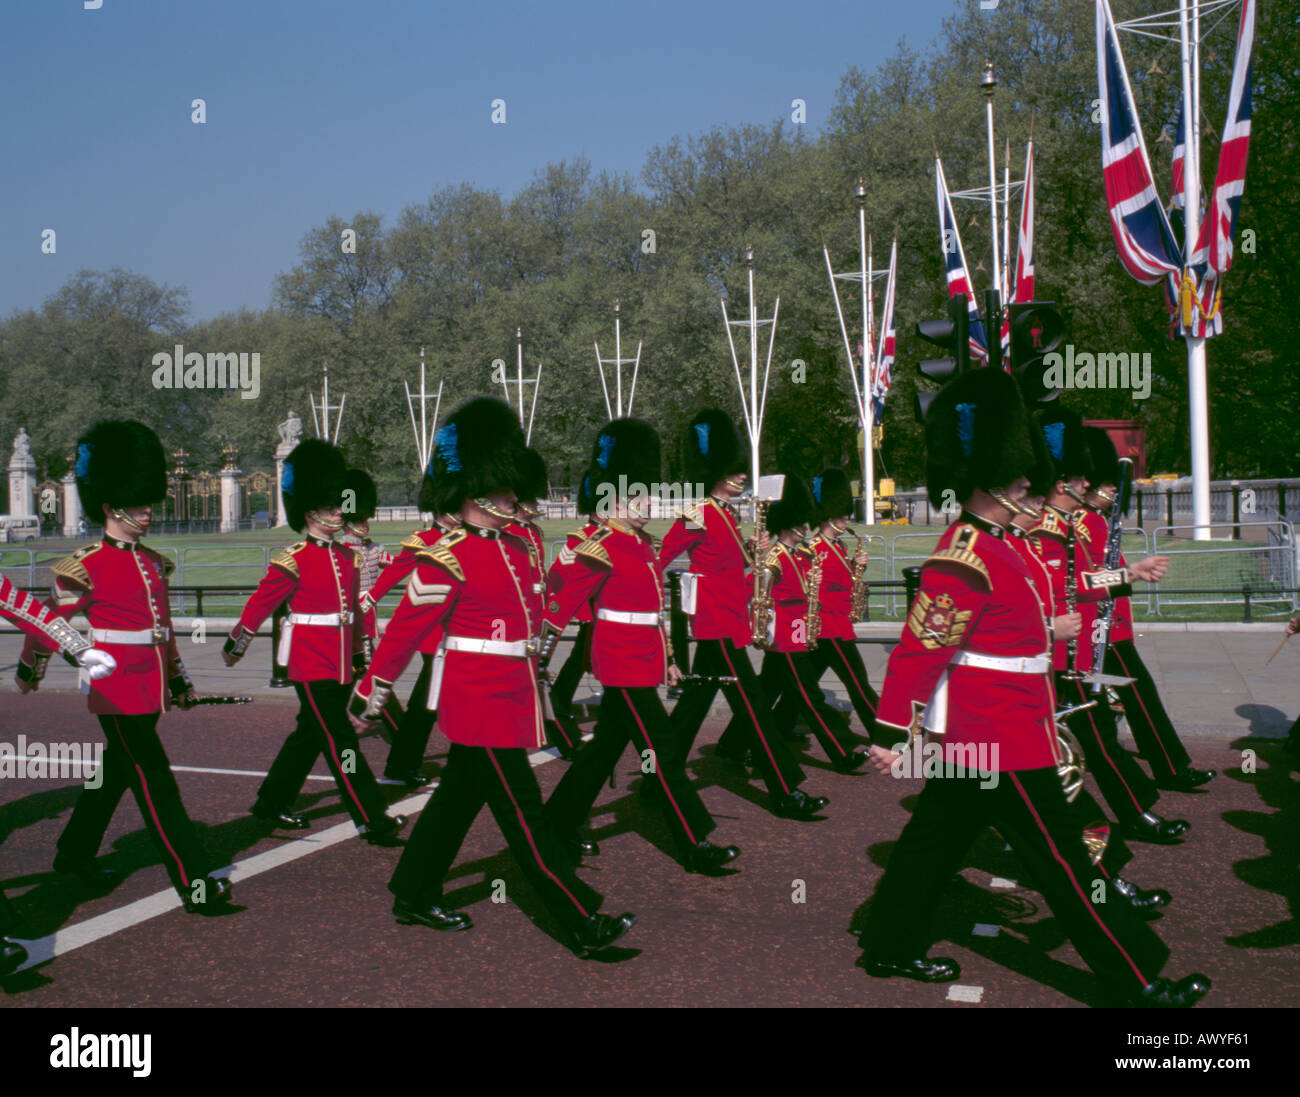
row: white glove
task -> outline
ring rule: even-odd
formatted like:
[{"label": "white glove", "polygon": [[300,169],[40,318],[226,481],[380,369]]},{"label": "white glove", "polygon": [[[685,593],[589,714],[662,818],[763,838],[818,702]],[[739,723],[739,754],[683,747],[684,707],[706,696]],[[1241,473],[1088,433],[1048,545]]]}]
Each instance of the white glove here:
[{"label": "white glove", "polygon": [[115,659],[106,652],[91,648],[79,654],[76,658],[79,666],[89,671],[89,677],[93,680],[105,678],[113,673],[117,665]]}]

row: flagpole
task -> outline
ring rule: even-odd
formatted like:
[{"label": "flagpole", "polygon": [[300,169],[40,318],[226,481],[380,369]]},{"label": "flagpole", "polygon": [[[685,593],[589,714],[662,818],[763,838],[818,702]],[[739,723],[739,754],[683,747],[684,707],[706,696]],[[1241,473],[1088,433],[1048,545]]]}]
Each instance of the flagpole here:
[{"label": "flagpole", "polygon": [[[1195,71],[1199,49],[1199,22],[1193,23],[1188,8],[1188,0],[1179,0],[1180,49],[1185,137],[1183,190],[1184,194],[1184,261],[1186,268],[1191,266],[1200,230],[1199,186],[1200,182],[1200,130],[1195,91]],[[1189,409],[1192,470],[1193,536],[1197,540],[1211,539],[1209,480],[1208,391],[1205,337],[1185,334],[1188,360]]]},{"label": "flagpole", "polygon": [[[992,280],[995,287],[1001,288],[1000,252],[998,234],[998,208],[996,190],[996,176],[993,119],[993,94],[996,87],[996,81],[992,60],[986,60],[981,80],[981,88],[986,97],[986,121],[988,152],[992,239],[993,245],[993,263]],[[986,339],[990,341],[996,336],[1000,340],[1000,317],[986,317]]]},{"label": "flagpole", "polygon": [[[860,254],[862,285],[862,324],[863,340],[861,402],[863,433],[863,472],[864,524],[874,525],[874,453],[872,444],[873,424],[873,409],[871,400],[870,363],[873,353],[869,331],[870,323],[868,302],[871,294],[868,251],[865,222],[865,185],[860,180],[855,189],[859,204]],[[850,354],[850,368],[853,359]]]}]

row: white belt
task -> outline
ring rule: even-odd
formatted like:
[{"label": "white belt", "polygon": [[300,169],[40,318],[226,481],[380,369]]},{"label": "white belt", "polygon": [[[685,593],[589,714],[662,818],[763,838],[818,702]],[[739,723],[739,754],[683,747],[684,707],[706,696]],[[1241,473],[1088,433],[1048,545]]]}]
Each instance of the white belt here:
[{"label": "white belt", "polygon": [[951,661],[952,665],[965,666],[1029,675],[1045,674],[1050,668],[1050,657],[1044,654],[1031,657],[1002,657],[961,650],[956,653]]},{"label": "white belt", "polygon": [[445,637],[444,644],[447,650],[497,655],[522,658],[529,654],[527,642],[522,640],[516,641],[501,641],[482,638],[461,637],[449,635]]},{"label": "white belt", "polygon": [[322,614],[312,614],[290,613],[287,617],[288,623],[294,625],[325,626],[340,626],[352,624],[352,615],[349,611],[344,613]]},{"label": "white belt", "polygon": [[644,612],[626,612],[603,608],[599,608],[595,614],[598,619],[633,625],[658,626],[662,616],[658,613]]},{"label": "white belt", "polygon": [[153,629],[137,630],[120,630],[92,628],[90,634],[92,642],[131,645],[154,645],[167,643],[171,637],[171,630],[165,626]]}]

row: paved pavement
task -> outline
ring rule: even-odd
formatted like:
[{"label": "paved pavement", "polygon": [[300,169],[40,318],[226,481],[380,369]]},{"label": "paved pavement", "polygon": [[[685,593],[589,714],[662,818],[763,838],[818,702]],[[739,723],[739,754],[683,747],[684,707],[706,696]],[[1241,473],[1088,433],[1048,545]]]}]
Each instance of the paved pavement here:
[{"label": "paved pavement", "polygon": [[[245,814],[258,782],[294,719],[293,693],[266,687],[269,641],[259,641],[246,666],[227,673],[213,641],[186,651],[201,690],[256,694],[254,705],[171,714],[160,725],[187,807],[216,863],[232,866],[240,912],[208,920],[181,913],[133,803],[124,800],[105,841],[102,860],[127,876],[111,895],[86,899],[49,871],[51,849],[78,791],[76,780],[0,780],[0,882],[21,909],[36,965],[4,981],[0,1006],[271,1005],[926,1005],[952,1009],[1096,1004],[1098,989],[994,834],[985,834],[935,911],[936,954],[956,956],[965,969],[957,989],[869,979],[858,966],[856,930],[919,787],[869,775],[835,775],[814,743],[805,759],[808,789],[832,797],[824,818],[804,824],[773,818],[760,785],[711,753],[723,721],[707,722],[691,767],[723,839],[743,846],[735,875],[715,880],[684,875],[673,858],[667,827],[633,792],[637,768],[630,752],[619,766],[617,787],[604,789],[591,823],[603,851],[580,871],[607,896],[607,911],[635,910],[641,918],[621,949],[598,961],[574,959],[516,869],[488,813],[477,819],[449,881],[449,899],[476,920],[470,933],[445,935],[393,924],[385,885],[400,852],[358,843],[322,766],[298,803],[314,823],[305,836],[277,837]],[[1193,821],[1191,837],[1183,847],[1138,846],[1129,875],[1144,886],[1166,886],[1176,898],[1155,926],[1174,950],[1168,973],[1209,972],[1216,982],[1209,1006],[1300,1005],[1300,890],[1296,870],[1300,777],[1277,744],[1300,706],[1299,645],[1262,669],[1280,631],[1259,631],[1158,632],[1139,640],[1198,765],[1221,769],[1221,777],[1196,794],[1166,794],[1158,810]],[[19,699],[9,685],[16,642],[0,640],[0,741],[98,738],[70,669],[55,663],[40,695]],[[533,757],[544,794],[552,790],[565,765],[541,751]],[[883,669],[883,648],[871,644],[866,657],[875,682]],[[389,793],[406,810],[419,810],[423,799],[394,788]],[[384,744],[372,737],[363,748],[373,767],[382,763]],[[447,743],[435,733],[429,763],[437,771]],[[492,901],[501,880],[507,902]]]}]

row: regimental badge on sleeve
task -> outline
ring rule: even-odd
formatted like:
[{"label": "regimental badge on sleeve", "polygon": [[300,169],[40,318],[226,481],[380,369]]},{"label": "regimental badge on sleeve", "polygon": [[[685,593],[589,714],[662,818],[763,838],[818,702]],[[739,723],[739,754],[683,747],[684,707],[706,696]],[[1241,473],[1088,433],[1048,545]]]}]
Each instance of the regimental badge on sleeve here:
[{"label": "regimental badge on sleeve", "polygon": [[927,650],[959,646],[972,618],[972,611],[958,611],[951,595],[943,593],[932,599],[926,592],[920,592],[908,616],[908,627]]}]

